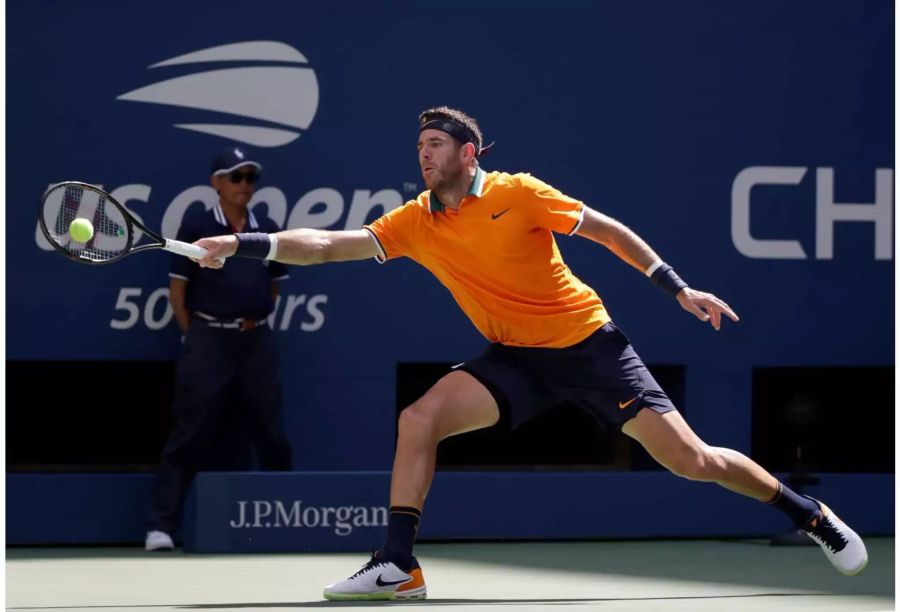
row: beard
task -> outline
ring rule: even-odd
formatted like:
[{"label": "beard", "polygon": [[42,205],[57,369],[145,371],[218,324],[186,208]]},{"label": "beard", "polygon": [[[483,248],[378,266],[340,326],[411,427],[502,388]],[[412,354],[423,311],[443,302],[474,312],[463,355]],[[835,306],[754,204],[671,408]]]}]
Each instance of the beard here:
[{"label": "beard", "polygon": [[425,185],[429,190],[440,193],[452,188],[457,185],[459,181],[464,180],[464,167],[460,166],[452,169],[447,168],[431,170],[430,178],[425,178]]}]

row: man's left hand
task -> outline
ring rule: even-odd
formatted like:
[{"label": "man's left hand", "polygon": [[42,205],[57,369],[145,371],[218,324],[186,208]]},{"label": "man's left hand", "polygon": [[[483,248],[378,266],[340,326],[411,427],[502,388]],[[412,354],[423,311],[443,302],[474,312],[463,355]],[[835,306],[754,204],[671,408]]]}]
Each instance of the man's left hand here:
[{"label": "man's left hand", "polygon": [[679,292],[676,298],[683,308],[696,316],[702,321],[710,321],[715,330],[719,331],[721,324],[721,318],[722,312],[736,322],[740,319],[729,305],[714,295],[709,293],[694,290],[688,287]]}]

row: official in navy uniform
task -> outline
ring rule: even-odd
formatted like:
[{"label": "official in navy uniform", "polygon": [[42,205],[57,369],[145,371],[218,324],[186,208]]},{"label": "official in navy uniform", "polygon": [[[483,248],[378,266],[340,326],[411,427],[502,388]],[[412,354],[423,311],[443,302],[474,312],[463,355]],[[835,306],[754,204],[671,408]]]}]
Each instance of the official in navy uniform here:
[{"label": "official in navy uniform", "polygon": [[[173,407],[175,424],[163,449],[147,521],[146,551],[173,549],[173,535],[180,524],[185,495],[197,471],[211,467],[211,458],[221,432],[237,420],[246,425],[246,432],[254,446],[260,470],[291,470],[291,451],[282,426],[282,385],[279,353],[275,337],[266,320],[274,308],[280,282],[288,277],[287,267],[280,263],[236,257],[225,270],[201,269],[185,257],[174,257],[170,273],[170,301],[184,340],[177,366],[175,397]],[[257,217],[248,208],[262,169],[243,147],[228,147],[213,160],[210,179],[219,196],[219,202],[209,211],[188,211],[176,239],[191,243],[201,238],[231,232],[274,232],[280,229],[270,218]]]}]

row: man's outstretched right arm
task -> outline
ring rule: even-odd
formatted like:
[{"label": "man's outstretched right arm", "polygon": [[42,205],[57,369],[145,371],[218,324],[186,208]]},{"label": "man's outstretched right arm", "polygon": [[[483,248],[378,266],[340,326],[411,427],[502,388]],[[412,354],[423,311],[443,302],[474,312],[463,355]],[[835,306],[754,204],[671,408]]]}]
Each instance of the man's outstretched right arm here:
[{"label": "man's outstretched right arm", "polygon": [[[267,235],[255,234],[243,234],[240,243],[242,253],[238,253],[239,239],[234,234],[202,239],[194,243],[208,250],[207,255],[198,262],[201,267],[219,268],[223,266],[217,259],[246,254],[261,259],[272,259],[286,264],[303,265],[310,265],[328,262],[359,260],[376,257],[379,253],[377,245],[371,234],[367,230],[333,231],[310,229],[294,229]],[[266,242],[266,235],[271,242]]]}]

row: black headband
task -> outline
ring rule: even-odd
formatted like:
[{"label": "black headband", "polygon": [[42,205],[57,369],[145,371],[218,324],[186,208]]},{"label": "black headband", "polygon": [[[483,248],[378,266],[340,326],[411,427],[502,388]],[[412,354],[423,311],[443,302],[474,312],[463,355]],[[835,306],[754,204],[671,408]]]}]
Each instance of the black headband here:
[{"label": "black headband", "polygon": [[476,157],[480,156],[487,152],[494,144],[493,142],[489,145],[485,147],[480,147],[479,140],[473,131],[463,124],[448,119],[439,118],[426,121],[420,128],[420,133],[427,129],[436,129],[445,132],[460,142],[464,144],[471,142],[475,147],[476,151]]}]

